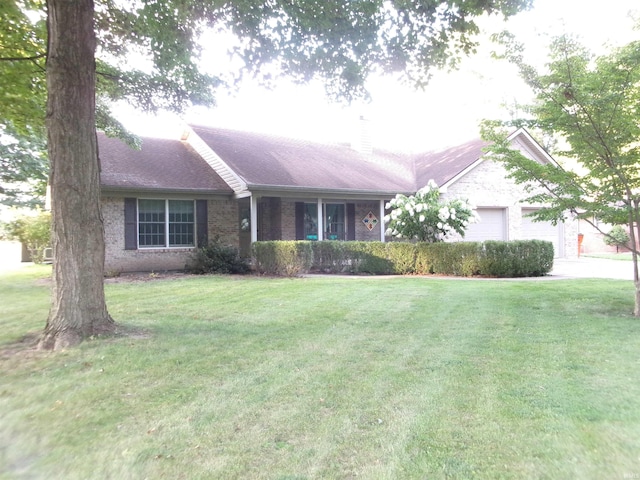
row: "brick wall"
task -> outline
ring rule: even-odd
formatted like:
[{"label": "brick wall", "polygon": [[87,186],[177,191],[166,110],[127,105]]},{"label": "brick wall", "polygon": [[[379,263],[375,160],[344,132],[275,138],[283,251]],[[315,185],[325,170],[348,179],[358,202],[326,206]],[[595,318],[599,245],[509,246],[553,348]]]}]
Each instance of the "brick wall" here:
[{"label": "brick wall", "polygon": [[[105,271],[107,275],[111,275],[123,272],[180,270],[184,269],[193,248],[171,248],[124,250],[124,197],[102,197],[102,210],[105,232]],[[208,230],[209,238],[213,239],[215,235],[219,235],[223,243],[239,247],[238,206],[234,200],[208,200]]]}]

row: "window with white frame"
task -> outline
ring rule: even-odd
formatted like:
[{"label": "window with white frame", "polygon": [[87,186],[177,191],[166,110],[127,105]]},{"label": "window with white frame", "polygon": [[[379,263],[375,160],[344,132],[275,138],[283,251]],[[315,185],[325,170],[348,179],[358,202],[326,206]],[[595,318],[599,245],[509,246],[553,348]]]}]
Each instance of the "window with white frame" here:
[{"label": "window with white frame", "polygon": [[194,200],[174,200],[138,199],[138,247],[143,248],[174,247],[191,247],[195,245],[195,213]]}]

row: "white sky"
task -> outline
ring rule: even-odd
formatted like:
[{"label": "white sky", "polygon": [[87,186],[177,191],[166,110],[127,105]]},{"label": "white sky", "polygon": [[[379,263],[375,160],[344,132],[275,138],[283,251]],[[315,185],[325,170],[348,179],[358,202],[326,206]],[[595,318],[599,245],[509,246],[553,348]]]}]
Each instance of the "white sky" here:
[{"label": "white sky", "polygon": [[[373,98],[372,103],[347,106],[331,103],[324,94],[323,86],[317,83],[301,87],[282,80],[274,90],[268,90],[250,82],[244,82],[235,93],[218,92],[218,107],[211,110],[195,110],[185,117],[187,122],[331,142],[350,142],[357,118],[363,114],[368,119],[374,146],[394,150],[427,151],[466,141],[479,136],[478,123],[483,119],[508,117],[504,104],[513,104],[514,100],[526,101],[530,93],[518,77],[515,68],[506,63],[491,59],[489,54],[493,46],[487,41],[483,41],[477,54],[464,60],[459,70],[451,73],[437,72],[425,91],[416,91],[409,87],[400,85],[394,77],[371,78],[368,86]],[[640,32],[634,31],[629,12],[640,13],[639,0],[537,0],[532,11],[522,13],[505,23],[498,18],[486,19],[484,25],[486,34],[508,29],[530,48],[531,61],[543,62],[546,57],[547,37],[564,33],[578,34],[586,46],[597,53],[605,53],[604,44],[620,45],[640,37]],[[132,128],[142,135],[151,133],[138,126],[152,123],[136,120]],[[154,133],[160,132],[155,125]]]}]

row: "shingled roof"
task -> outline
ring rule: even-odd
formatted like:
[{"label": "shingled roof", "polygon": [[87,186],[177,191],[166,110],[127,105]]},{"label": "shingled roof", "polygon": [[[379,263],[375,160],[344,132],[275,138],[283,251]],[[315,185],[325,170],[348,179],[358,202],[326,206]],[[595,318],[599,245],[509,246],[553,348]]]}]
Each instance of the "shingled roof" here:
[{"label": "shingled roof", "polygon": [[249,189],[254,188],[317,189],[368,192],[413,192],[413,177],[410,158],[406,156],[387,152],[375,151],[370,155],[363,154],[346,145],[338,144],[324,144],[275,136],[199,126],[192,126],[193,131],[246,183]]},{"label": "shingled roof", "polygon": [[476,139],[455,147],[451,147],[443,150],[414,155],[413,158],[416,183],[416,190],[426,185],[430,179],[433,179],[437,185],[442,186],[451,180],[457,175],[471,166],[484,155],[483,148],[489,144],[481,139]]},{"label": "shingled roof", "polygon": [[101,163],[101,184],[104,190],[122,190],[203,193],[214,193],[231,194],[232,190],[220,177],[187,143],[177,140],[154,138],[142,138],[142,148],[138,150],[131,148],[119,139],[110,138],[102,133],[98,133],[99,156]]},{"label": "shingled roof", "polygon": [[[384,195],[399,193],[412,193],[425,186],[431,178],[441,187],[473,165],[483,156],[483,148],[488,144],[481,140],[473,140],[462,145],[432,152],[409,155],[374,149],[370,154],[361,153],[344,144],[325,144],[270,135],[201,126],[191,126],[193,131],[210,151],[225,163],[234,178],[239,178],[249,191],[285,190]],[[220,177],[227,172],[217,171],[187,141],[152,138],[143,138],[142,150],[134,150],[119,140],[99,134],[99,152],[102,165],[101,182],[104,189],[151,191],[216,193],[233,194],[233,189]]]}]

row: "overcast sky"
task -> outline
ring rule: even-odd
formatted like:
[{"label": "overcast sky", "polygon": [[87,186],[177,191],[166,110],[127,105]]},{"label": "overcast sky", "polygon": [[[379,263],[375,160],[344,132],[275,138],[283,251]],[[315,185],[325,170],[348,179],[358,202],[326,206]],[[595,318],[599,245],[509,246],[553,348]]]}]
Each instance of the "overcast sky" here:
[{"label": "overcast sky", "polygon": [[[373,98],[372,103],[347,106],[330,103],[320,83],[298,86],[283,81],[272,92],[249,82],[244,82],[236,93],[219,92],[217,108],[210,110],[197,110],[186,116],[188,122],[331,142],[348,142],[352,137],[357,118],[362,115],[367,118],[375,146],[392,150],[428,151],[463,142],[478,136],[478,123],[484,118],[508,118],[507,104],[526,100],[530,93],[519,79],[513,66],[489,58],[492,46],[486,39],[481,45],[477,54],[463,61],[460,70],[452,73],[438,72],[425,91],[418,92],[401,84],[393,77],[372,78],[368,85]],[[640,32],[633,30],[633,22],[627,13],[640,10],[637,0],[537,0],[533,10],[522,13],[505,23],[495,17],[482,23],[486,35],[508,29],[527,45],[531,61],[544,62],[549,37],[563,33],[577,34],[590,49],[602,53],[604,44],[620,45],[640,37]]]}]

